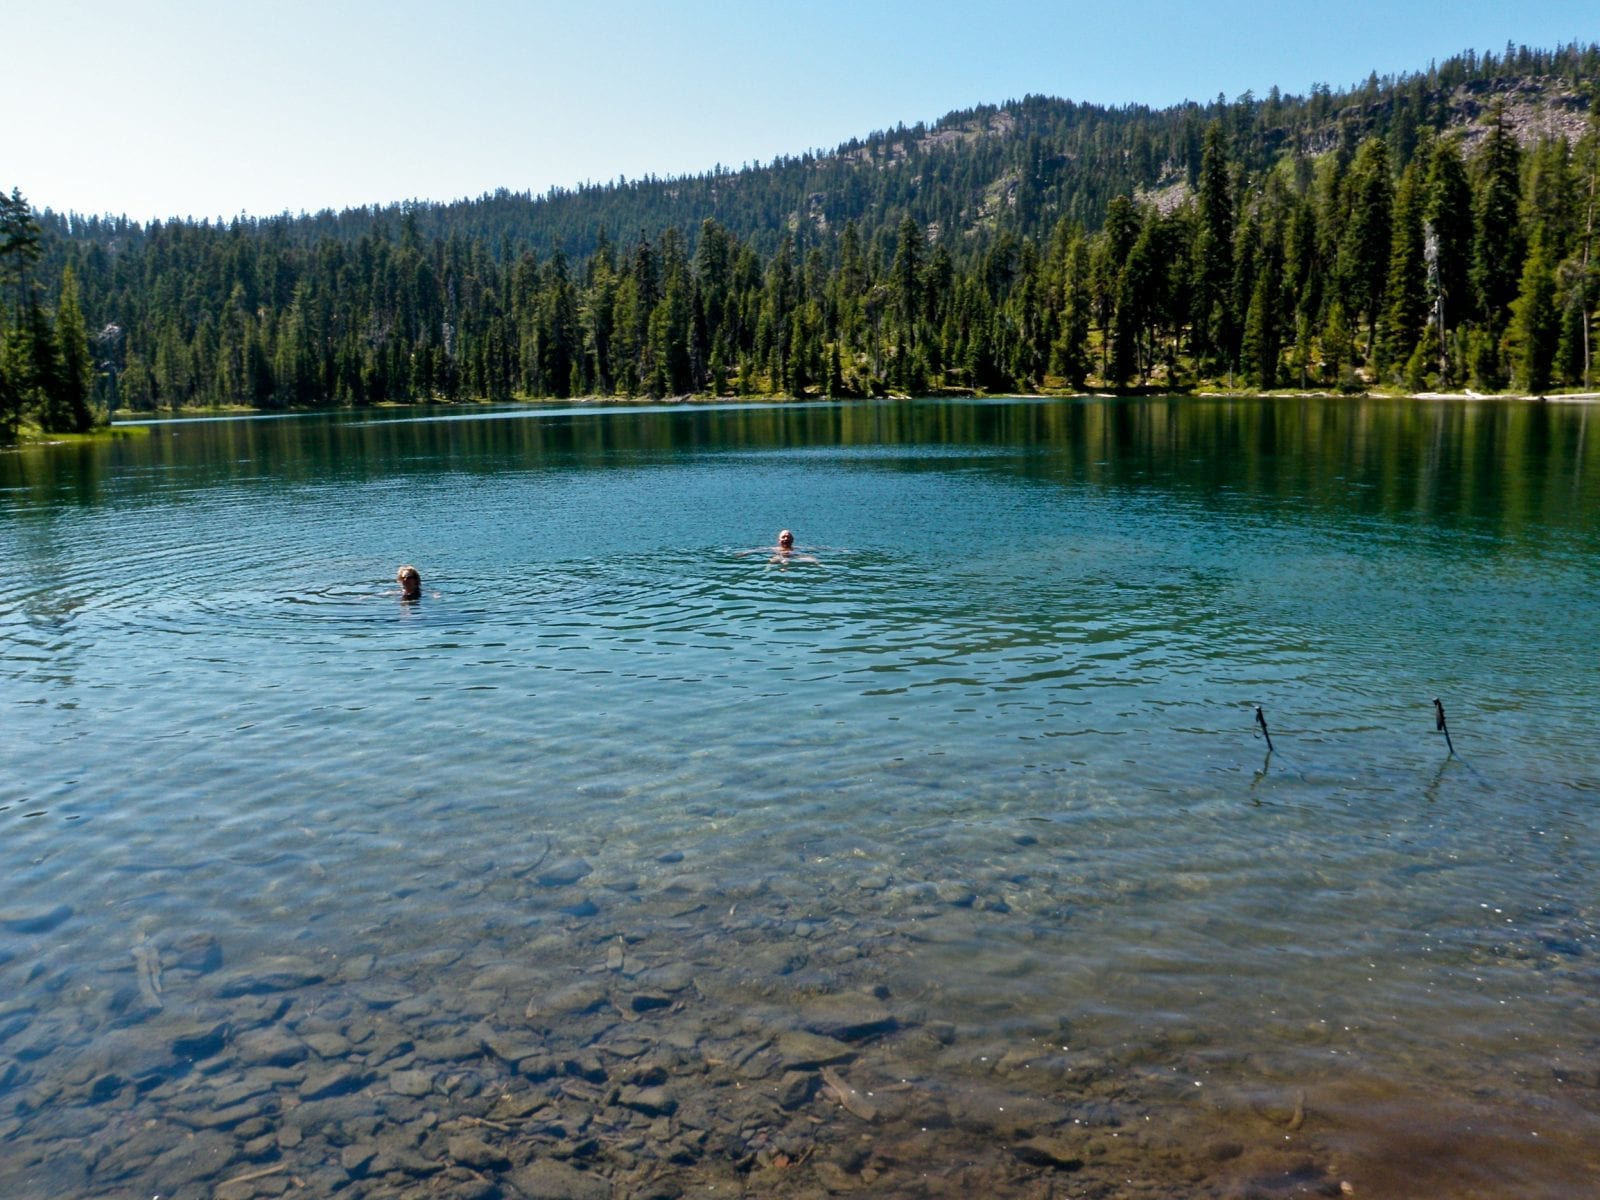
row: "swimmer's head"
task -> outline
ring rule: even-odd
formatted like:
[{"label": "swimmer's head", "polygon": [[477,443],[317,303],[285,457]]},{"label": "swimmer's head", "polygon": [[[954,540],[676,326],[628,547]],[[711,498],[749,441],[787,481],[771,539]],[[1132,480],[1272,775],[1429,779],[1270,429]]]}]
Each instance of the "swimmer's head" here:
[{"label": "swimmer's head", "polygon": [[410,599],[418,598],[421,593],[421,585],[420,574],[414,566],[404,565],[398,568],[395,578],[401,589],[403,597]]},{"label": "swimmer's head", "polygon": [[784,529],[778,534],[778,546],[784,549],[788,549],[792,548],[794,537],[790,530]]}]

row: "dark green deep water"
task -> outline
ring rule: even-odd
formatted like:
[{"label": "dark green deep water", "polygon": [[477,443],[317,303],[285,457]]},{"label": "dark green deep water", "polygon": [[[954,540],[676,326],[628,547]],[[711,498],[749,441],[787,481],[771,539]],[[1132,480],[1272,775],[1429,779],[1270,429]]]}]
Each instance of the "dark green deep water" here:
[{"label": "dark green deep water", "polygon": [[[219,1182],[264,1171],[259,1193],[447,1194],[448,1174],[351,1168],[343,1148],[403,1127],[436,1163],[452,1121],[483,1118],[486,1094],[527,1089],[561,1109],[567,1140],[501,1120],[510,1164],[551,1155],[623,1195],[825,1188],[845,1177],[887,1195],[967,1189],[1090,1195],[1310,1195],[1348,1181],[1357,1196],[1566,1196],[1600,1171],[1600,695],[1600,411],[1577,405],[1163,399],[542,409],[172,422],[137,440],[0,454],[0,1195],[210,1196]],[[780,1086],[784,1035],[803,1030],[844,1040],[849,1082],[884,1087],[869,1121],[820,1092],[757,1121],[734,1093]],[[641,1052],[679,1107],[665,1117],[618,1099]],[[351,1072],[321,1133],[280,1136],[317,1096],[314,1072]],[[822,563],[778,568],[736,552],[769,543],[783,525]],[[388,582],[401,561],[420,566],[428,594],[403,605]],[[491,1047],[508,1035],[545,1046],[546,1072]],[[1077,1146],[1073,1166],[1016,1147],[1044,1138]],[[465,1038],[479,1056],[429,1058],[427,1039]],[[431,1092],[397,1097],[396,1071],[433,1073]],[[813,1148],[774,1165],[773,1138],[806,1136]],[[1432,697],[1443,698],[1457,755],[1434,729]],[[270,1033],[299,1050],[252,1053]],[[875,1160],[837,1153],[870,1136]],[[238,1120],[204,1116],[246,1096]],[[1252,729],[1261,704],[1276,752]]]}]

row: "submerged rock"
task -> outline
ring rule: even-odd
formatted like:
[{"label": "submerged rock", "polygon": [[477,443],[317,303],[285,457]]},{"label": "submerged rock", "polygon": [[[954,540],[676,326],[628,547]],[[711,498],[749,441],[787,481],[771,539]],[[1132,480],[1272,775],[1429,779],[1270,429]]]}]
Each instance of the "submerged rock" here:
[{"label": "submerged rock", "polygon": [[209,932],[195,932],[179,938],[173,948],[171,966],[176,969],[186,970],[204,974],[218,969],[222,963],[222,951],[217,938]]},{"label": "submerged rock", "polygon": [[321,982],[325,974],[310,959],[294,955],[268,956],[224,976],[218,983],[217,994],[226,998],[291,990]]},{"label": "submerged rock", "polygon": [[52,906],[29,906],[0,909],[0,928],[8,932],[30,934],[51,932],[73,915],[73,908],[65,903]]},{"label": "submerged rock", "polygon": [[580,858],[567,858],[545,866],[536,874],[536,880],[540,886],[547,887],[567,886],[579,882],[590,874],[594,868],[586,861]]},{"label": "submerged rock", "polygon": [[869,994],[845,992],[819,997],[807,1002],[802,1014],[804,1025],[815,1033],[844,1041],[859,1041],[893,1031],[898,1025],[896,1019],[882,1003]]},{"label": "submerged rock", "polygon": [[161,1180],[164,1188],[178,1193],[186,1185],[214,1178],[236,1160],[238,1151],[235,1139],[224,1134],[208,1131],[202,1131],[180,1141],[170,1149],[158,1155],[148,1168],[149,1178]]},{"label": "submerged rock", "polygon": [[509,1180],[516,1193],[527,1200],[610,1200],[612,1189],[605,1179],[549,1159],[538,1159],[511,1173]]},{"label": "submerged rock", "polygon": [[318,1071],[308,1075],[299,1092],[301,1100],[308,1101],[337,1096],[358,1090],[369,1081],[370,1075],[350,1066],[339,1066],[329,1070]]},{"label": "submerged rock", "polygon": [[429,1094],[433,1090],[434,1076],[431,1071],[413,1069],[396,1071],[390,1077],[390,1085],[394,1091],[404,1096],[419,1097]]},{"label": "submerged rock", "polygon": [[172,1054],[181,1061],[205,1058],[217,1053],[226,1044],[232,1028],[226,1020],[188,1021],[172,1031],[170,1044]]},{"label": "submerged rock", "polygon": [[779,1081],[777,1087],[777,1099],[781,1107],[787,1110],[792,1110],[799,1107],[811,1098],[815,1091],[818,1079],[815,1073],[791,1070],[786,1072]]},{"label": "submerged rock", "polygon": [[840,1040],[812,1033],[791,1030],[780,1033],[775,1044],[782,1066],[787,1070],[850,1062],[856,1055],[855,1049]]},{"label": "submerged rock", "polygon": [[478,1170],[501,1171],[510,1166],[510,1159],[501,1151],[489,1145],[478,1137],[468,1134],[457,1134],[449,1137],[447,1147],[450,1158],[461,1165]]},{"label": "submerged rock", "polygon": [[1083,1152],[1078,1142],[1066,1138],[1050,1136],[1037,1136],[1012,1145],[1012,1152],[1020,1160],[1031,1165],[1066,1171],[1076,1171],[1084,1166]]},{"label": "submerged rock", "polygon": [[629,1087],[622,1088],[617,1101],[624,1106],[652,1117],[669,1115],[677,1109],[677,1101],[666,1088],[660,1086],[640,1087]]},{"label": "submerged rock", "polygon": [[309,1052],[307,1045],[299,1038],[278,1027],[271,1027],[244,1032],[234,1042],[235,1051],[242,1062],[248,1065],[267,1066],[291,1066],[304,1060]]}]

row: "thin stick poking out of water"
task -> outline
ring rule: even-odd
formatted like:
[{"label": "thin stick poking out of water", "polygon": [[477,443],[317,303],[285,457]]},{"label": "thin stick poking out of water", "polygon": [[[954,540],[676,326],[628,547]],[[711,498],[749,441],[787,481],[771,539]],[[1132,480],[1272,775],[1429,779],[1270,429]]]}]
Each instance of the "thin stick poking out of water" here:
[{"label": "thin stick poking out of water", "polygon": [[1261,731],[1266,741],[1269,754],[1273,751],[1273,746],[1267,724],[1262,707],[1258,704],[1255,708],[1255,720]]}]

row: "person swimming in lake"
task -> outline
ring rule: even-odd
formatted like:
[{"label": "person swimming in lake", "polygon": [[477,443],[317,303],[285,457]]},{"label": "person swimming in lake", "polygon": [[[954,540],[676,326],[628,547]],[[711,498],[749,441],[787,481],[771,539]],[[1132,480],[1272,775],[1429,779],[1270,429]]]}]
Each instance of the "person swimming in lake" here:
[{"label": "person swimming in lake", "polygon": [[408,601],[421,599],[422,589],[420,574],[416,567],[408,564],[398,567],[395,578],[401,590],[401,598]]},{"label": "person swimming in lake", "polygon": [[778,534],[776,546],[762,547],[739,552],[740,557],[760,553],[769,553],[768,562],[786,565],[791,562],[820,564],[818,559],[812,555],[797,553],[794,547],[794,535],[790,530],[784,529]]}]

